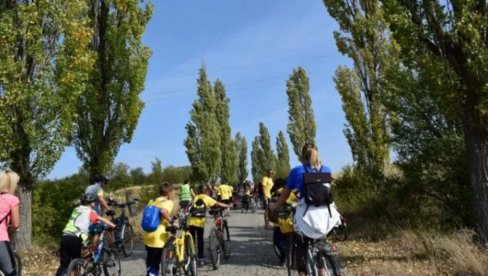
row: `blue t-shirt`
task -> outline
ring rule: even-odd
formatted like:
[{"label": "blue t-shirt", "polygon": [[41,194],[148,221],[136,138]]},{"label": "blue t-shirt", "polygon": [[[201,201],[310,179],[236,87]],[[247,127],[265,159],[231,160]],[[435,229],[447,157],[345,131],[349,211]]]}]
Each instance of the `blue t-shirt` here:
[{"label": "blue t-shirt", "polygon": [[[303,183],[303,173],[305,173],[305,168],[307,172],[319,172],[319,170],[315,168],[313,168],[308,164],[304,164],[306,165],[301,165],[294,168],[290,171],[287,182],[287,187],[290,191],[294,189],[298,190],[300,194],[300,199],[302,199],[304,194],[303,191],[304,184]],[[320,172],[325,173],[331,173],[331,171],[329,167],[325,166],[321,166]]]}]

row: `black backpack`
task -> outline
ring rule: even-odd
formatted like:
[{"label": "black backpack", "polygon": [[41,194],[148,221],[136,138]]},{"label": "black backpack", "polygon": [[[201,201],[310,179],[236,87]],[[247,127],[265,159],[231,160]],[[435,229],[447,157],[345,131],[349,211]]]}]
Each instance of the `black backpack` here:
[{"label": "black backpack", "polygon": [[207,212],[206,206],[203,200],[202,199],[198,199],[193,204],[190,211],[192,217],[205,217],[206,215],[206,210]]},{"label": "black backpack", "polygon": [[307,204],[307,208],[304,215],[308,209],[308,206],[312,205],[317,207],[326,205],[328,207],[329,213],[331,216],[330,205],[333,201],[331,185],[332,178],[331,173],[317,172],[311,172],[307,171],[306,167],[304,166],[305,171],[303,175],[304,190],[303,188],[305,204]]}]

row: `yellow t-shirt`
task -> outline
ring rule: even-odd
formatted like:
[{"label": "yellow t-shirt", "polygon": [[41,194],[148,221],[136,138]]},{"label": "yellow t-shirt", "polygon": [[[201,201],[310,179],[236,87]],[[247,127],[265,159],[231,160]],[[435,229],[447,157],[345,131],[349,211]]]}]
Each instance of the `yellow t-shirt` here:
[{"label": "yellow t-shirt", "polygon": [[[200,199],[205,203],[206,208],[209,208],[215,205],[216,205],[217,201],[205,194],[200,194],[196,196],[195,197],[193,202],[195,202]],[[190,216],[188,220],[188,225],[197,227],[204,228],[205,222],[205,218],[201,217],[194,217]]]},{"label": "yellow t-shirt", "polygon": [[267,199],[270,199],[271,197],[271,190],[274,184],[272,178],[265,176],[262,179],[262,184],[264,197]]},{"label": "yellow t-shirt", "polygon": [[218,193],[219,196],[220,194],[220,199],[223,200],[227,200],[229,199],[232,192],[231,192],[230,188],[232,187],[226,184],[222,184],[217,187]]},{"label": "yellow t-shirt", "polygon": [[[149,247],[158,248],[164,247],[164,244],[168,237],[165,227],[170,224],[165,219],[161,217],[160,223],[158,227],[155,231],[151,232],[147,232],[143,231],[143,236],[144,244]],[[155,201],[151,200],[148,204],[154,205],[169,212],[171,214],[173,210],[174,206],[174,202],[170,200],[165,197],[159,197],[154,200]]]},{"label": "yellow t-shirt", "polygon": [[229,199],[232,197],[234,189],[234,187],[230,185],[227,185],[228,189],[229,197]]}]

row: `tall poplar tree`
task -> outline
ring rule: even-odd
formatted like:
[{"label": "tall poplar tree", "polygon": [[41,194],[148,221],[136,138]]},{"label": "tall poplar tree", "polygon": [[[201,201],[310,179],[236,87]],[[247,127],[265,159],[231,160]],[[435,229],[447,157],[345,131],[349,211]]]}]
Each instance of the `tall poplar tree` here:
[{"label": "tall poplar tree", "polygon": [[289,122],[287,126],[287,130],[295,153],[300,160],[301,154],[301,149],[305,143],[315,143],[316,128],[314,115],[312,107],[312,101],[309,94],[309,80],[305,70],[301,66],[296,69],[294,69],[287,82],[288,107],[289,105],[288,113]]},{"label": "tall poplar tree", "polygon": [[330,14],[339,24],[341,32],[335,31],[334,35],[338,49],[343,54],[351,58],[353,62],[353,68],[348,68],[344,66],[338,68],[334,80],[338,91],[342,98],[343,107],[347,122],[344,132],[350,146],[356,166],[377,180],[372,183],[382,183],[377,179],[382,176],[384,166],[388,162],[390,145],[388,132],[387,113],[382,102],[385,97],[386,91],[383,85],[388,67],[397,63],[396,49],[388,37],[388,27],[385,21],[381,7],[378,0],[368,0],[364,1],[356,0],[323,0]]},{"label": "tall poplar tree", "polygon": [[263,155],[263,153],[260,144],[259,136],[256,136],[252,143],[251,158],[252,165],[251,170],[252,177],[254,182],[257,183],[260,181],[264,174],[266,169],[262,167],[264,167],[261,162],[261,158],[259,157]]},{"label": "tall poplar tree", "polygon": [[96,62],[87,84],[77,104],[77,122],[73,136],[75,148],[78,156],[89,173],[92,180],[95,175],[109,170],[120,148],[123,143],[130,143],[144,105],[140,97],[144,87],[148,60],[151,54],[150,50],[142,44],[142,35],[152,15],[152,4],[147,4],[144,8],[138,0],[121,0],[117,1],[103,0],[90,1],[89,14],[94,31],[91,43],[91,47],[96,54]]},{"label": "tall poplar tree", "polygon": [[276,160],[276,175],[275,173],[276,178],[283,178],[283,179],[287,177],[290,171],[290,165],[289,150],[284,133],[280,131],[276,140],[277,159]]},{"label": "tall poplar tree", "polygon": [[238,162],[237,177],[239,184],[242,184],[247,178],[248,174],[247,163],[248,165],[247,156],[247,142],[244,136],[242,136],[240,132],[238,132],[235,137],[236,147],[238,158]]},{"label": "tall poplar tree", "polygon": [[206,69],[203,65],[199,70],[198,87],[197,93],[199,98],[194,101],[192,110],[190,112],[191,121],[186,125],[187,137],[184,142],[186,148],[186,152],[191,165],[193,180],[200,181],[215,181],[221,175],[221,141],[220,130],[216,114],[216,99],[214,90],[207,77]]},{"label": "tall poplar tree", "polygon": [[74,104],[82,91],[93,63],[93,58],[88,46],[92,32],[88,24],[86,1],[61,1],[39,0],[35,1],[0,1],[0,164],[10,168],[18,173],[21,177],[18,190],[20,198],[20,230],[14,237],[18,249],[22,250],[31,247],[32,218],[31,213],[32,192],[39,177],[45,176],[54,166],[68,144],[75,114]]},{"label": "tall poplar tree", "polygon": [[237,170],[238,162],[235,142],[231,139],[231,129],[229,121],[230,116],[229,103],[230,101],[226,94],[225,88],[223,84],[219,79],[214,83],[214,88],[216,100],[216,106],[215,110],[221,137],[221,169],[220,178],[223,183],[233,183],[237,181]]},{"label": "tall poplar tree", "polygon": [[[451,118],[457,118],[462,122],[465,146],[468,159],[469,175],[473,208],[478,232],[483,239],[488,240],[488,161],[488,114],[487,110],[488,94],[488,31],[488,5],[485,1],[395,0],[382,0],[394,37],[401,46],[401,57],[405,64],[413,69],[427,80],[426,85],[432,93],[432,97],[446,110]],[[441,90],[436,88],[443,86],[451,88]]]},{"label": "tall poplar tree", "polygon": [[272,148],[271,139],[269,132],[267,128],[261,121],[259,124],[259,143],[261,150],[261,155],[258,156],[261,169],[262,173],[261,177],[263,176],[267,169],[274,169],[275,165],[276,157]]}]

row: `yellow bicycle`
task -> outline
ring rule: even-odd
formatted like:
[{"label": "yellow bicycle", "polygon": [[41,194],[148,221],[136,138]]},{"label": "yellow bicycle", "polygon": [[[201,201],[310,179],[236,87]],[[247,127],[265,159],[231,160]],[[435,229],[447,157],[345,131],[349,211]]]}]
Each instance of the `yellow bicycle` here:
[{"label": "yellow bicycle", "polygon": [[[164,276],[171,276],[176,275],[181,268],[185,275],[193,276],[197,276],[197,266],[195,245],[192,237],[188,229],[187,218],[188,220],[188,214],[183,211],[181,211],[178,217],[180,227],[172,226],[166,227],[166,231],[170,233],[170,235],[163,249],[161,274]],[[181,230],[180,235],[177,237],[178,230]]]}]

